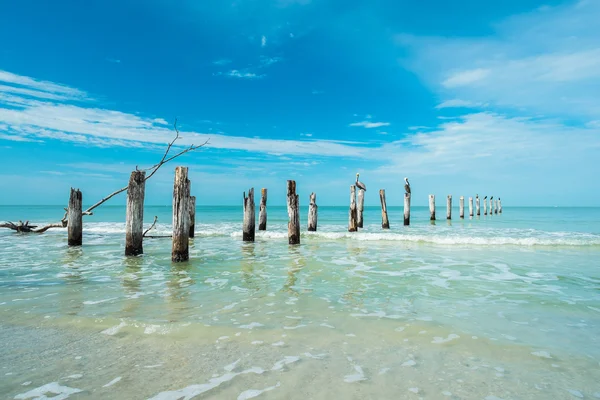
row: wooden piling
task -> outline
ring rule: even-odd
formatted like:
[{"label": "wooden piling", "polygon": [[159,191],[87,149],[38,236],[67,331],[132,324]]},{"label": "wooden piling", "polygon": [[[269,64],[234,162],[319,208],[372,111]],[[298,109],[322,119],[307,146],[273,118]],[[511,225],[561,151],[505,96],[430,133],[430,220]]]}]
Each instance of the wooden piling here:
[{"label": "wooden piling", "polygon": [[189,237],[194,239],[195,235],[195,227],[196,205],[196,197],[194,196],[190,196],[189,205],[190,209],[189,210],[190,219],[189,226]]},{"label": "wooden piling", "polygon": [[484,212],[484,216],[488,215],[487,214],[487,199],[484,198],[483,203]]},{"label": "wooden piling", "polygon": [[452,206],[452,195],[448,195],[447,198],[447,220],[451,220]]},{"label": "wooden piling", "polygon": [[143,254],[143,221],[144,209],[145,187],[145,171],[140,171],[136,170],[131,173],[127,191],[126,216],[126,233],[125,256],[135,256]]},{"label": "wooden piling", "polygon": [[429,203],[430,219],[431,221],[435,221],[436,220],[435,201],[435,195],[430,194],[429,197]]},{"label": "wooden piling", "polygon": [[459,201],[459,218],[464,219],[464,196],[460,196]]},{"label": "wooden piling", "polygon": [[356,186],[351,184],[350,189],[350,199],[349,220],[348,231],[353,232],[357,231],[357,217],[356,194]]},{"label": "wooden piling", "polygon": [[357,228],[363,228],[363,221],[364,201],[364,191],[363,189],[359,189],[358,193],[357,210]]},{"label": "wooden piling", "polygon": [[187,261],[189,258],[189,216],[190,182],[188,178],[188,167],[176,167],[175,172],[173,196],[173,219],[172,224],[173,228],[172,243],[172,262],[178,262]]},{"label": "wooden piling", "polygon": [[489,201],[489,215],[492,215],[493,213],[492,202],[492,198],[490,198]]},{"label": "wooden piling", "polygon": [[405,193],[404,196],[404,226],[409,226],[410,224],[410,212],[411,194],[409,193]]},{"label": "wooden piling", "polygon": [[266,208],[267,202],[267,189],[262,187],[261,192],[261,197],[259,209],[259,225],[258,229],[261,230],[266,230],[267,222],[267,212]]},{"label": "wooden piling", "polygon": [[474,213],[473,212],[473,198],[471,197],[469,197],[469,216],[472,217],[473,217]]},{"label": "wooden piling", "polygon": [[80,190],[71,188],[68,210],[68,246],[82,246],[82,194]]},{"label": "wooden piling", "polygon": [[244,191],[243,198],[244,199],[243,206],[243,210],[244,214],[243,221],[243,241],[248,242],[255,242],[255,211],[254,192],[254,188],[250,188],[248,192],[248,197]]},{"label": "wooden piling", "polygon": [[299,206],[299,197],[296,193],[296,182],[293,180],[287,180],[287,207],[289,220],[288,225],[288,241],[290,245],[296,244],[300,244],[300,229]]},{"label": "wooden piling", "polygon": [[385,191],[384,189],[380,189],[379,194],[380,194],[380,198],[382,211],[382,229],[390,229],[389,222],[387,211],[386,200],[385,195]]},{"label": "wooden piling", "polygon": [[480,216],[480,199],[478,195],[476,195],[476,215],[479,216]]},{"label": "wooden piling", "polygon": [[317,215],[318,207],[316,204],[316,195],[314,192],[310,194],[309,206],[308,219],[308,231],[317,231]]},{"label": "wooden piling", "polygon": [[498,214],[498,200],[496,199],[494,203],[494,214]]},{"label": "wooden piling", "polygon": [[499,211],[498,209],[499,214],[502,214],[502,207],[501,200],[499,197],[498,201],[498,205]]}]

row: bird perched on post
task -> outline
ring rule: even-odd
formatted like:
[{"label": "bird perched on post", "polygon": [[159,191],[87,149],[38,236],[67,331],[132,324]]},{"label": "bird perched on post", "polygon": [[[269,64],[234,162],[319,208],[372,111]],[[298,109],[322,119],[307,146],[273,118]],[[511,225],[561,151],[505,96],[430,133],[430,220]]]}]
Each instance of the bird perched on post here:
[{"label": "bird perched on post", "polygon": [[405,192],[409,194],[411,193],[410,183],[409,182],[407,177],[404,178],[405,183],[404,188],[405,188]]},{"label": "bird perched on post", "polygon": [[362,191],[366,191],[367,190],[365,184],[359,181],[359,173],[356,173],[356,183],[355,183],[358,188],[364,190]]}]

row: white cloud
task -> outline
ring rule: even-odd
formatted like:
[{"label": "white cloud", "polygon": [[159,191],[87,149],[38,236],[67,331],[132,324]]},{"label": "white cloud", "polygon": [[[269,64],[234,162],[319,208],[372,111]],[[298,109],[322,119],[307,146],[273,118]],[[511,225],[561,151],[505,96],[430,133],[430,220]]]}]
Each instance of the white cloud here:
[{"label": "white cloud", "polygon": [[[46,81],[38,80],[25,76],[16,75],[7,71],[0,70],[0,82],[11,85],[17,88],[24,86],[30,91],[38,91],[59,96],[62,98],[76,100],[81,100],[87,98],[87,94],[85,92],[66,86]],[[39,95],[35,97],[40,97]]]},{"label": "white cloud", "polygon": [[219,59],[212,62],[212,63],[216,65],[225,65],[231,63],[231,60],[227,59]]},{"label": "white cloud", "polygon": [[443,99],[461,99],[472,103],[513,109],[533,114],[599,119],[600,113],[600,60],[600,5],[599,1],[582,1],[554,7],[546,7],[509,18],[494,26],[495,34],[484,37],[417,37],[406,35],[397,36],[398,43],[407,49],[409,56],[401,62],[421,77]]},{"label": "white cloud", "polygon": [[262,67],[267,67],[273,64],[283,61],[283,58],[279,57],[271,57],[261,56],[260,61]]},{"label": "white cloud", "polygon": [[451,108],[471,108],[483,106],[483,104],[459,99],[450,99],[452,100],[447,100],[441,103],[435,107],[436,109]]},{"label": "white cloud", "polygon": [[120,59],[108,58],[106,60],[111,63],[121,63],[121,60]]},{"label": "white cloud", "polygon": [[349,124],[349,126],[354,127],[359,127],[372,128],[376,128],[384,126],[388,126],[391,124],[387,122],[378,122],[364,121],[360,121],[362,122],[358,122]]},{"label": "white cloud", "polygon": [[468,85],[482,80],[490,75],[490,70],[478,68],[480,69],[477,69],[462,71],[456,73],[452,75],[443,82],[444,87],[454,87]]},{"label": "white cloud", "polygon": [[263,35],[261,38],[261,47],[265,47],[267,43],[267,39],[266,36]]},{"label": "white cloud", "polygon": [[247,79],[261,79],[265,77],[267,75],[263,74],[258,74],[244,70],[240,70],[234,69],[224,73],[222,72],[218,72],[213,75],[218,76],[225,76],[234,78]]}]

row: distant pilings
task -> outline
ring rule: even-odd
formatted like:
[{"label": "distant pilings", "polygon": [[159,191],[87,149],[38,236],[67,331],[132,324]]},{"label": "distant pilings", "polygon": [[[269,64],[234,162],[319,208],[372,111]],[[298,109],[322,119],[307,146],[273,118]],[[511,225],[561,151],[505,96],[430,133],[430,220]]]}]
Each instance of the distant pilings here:
[{"label": "distant pilings", "polygon": [[357,228],[363,228],[363,221],[364,201],[364,196],[365,192],[362,188],[358,190],[357,211]]},{"label": "distant pilings", "polygon": [[451,220],[452,210],[452,195],[448,195],[447,198],[447,210],[446,217],[447,215],[447,220]]},{"label": "distant pilings", "polygon": [[430,217],[430,221],[435,221],[436,219],[435,200],[435,195],[431,194],[429,196],[429,207]]},{"label": "distant pilings", "polygon": [[498,207],[499,209],[498,211],[501,215],[502,211],[502,207],[501,200],[502,199],[498,198]]},{"label": "distant pilings", "polygon": [[267,224],[267,189],[262,187],[261,192],[261,197],[259,209],[259,223],[258,230],[266,230]]},{"label": "distant pilings", "polygon": [[82,232],[83,228],[82,219],[82,194],[80,190],[71,188],[68,210],[68,246],[82,246]]},{"label": "distant pilings", "polygon": [[348,232],[357,232],[357,216],[356,193],[356,186],[351,184],[350,189],[350,200],[349,217]]},{"label": "distant pilings", "polygon": [[387,210],[385,191],[384,189],[380,189],[379,193],[380,197],[381,204],[382,222],[382,229],[388,229],[390,228]]},{"label": "distant pilings", "polygon": [[248,197],[244,191],[243,198],[243,242],[255,242],[255,211],[254,192],[254,188],[250,188],[248,192]]},{"label": "distant pilings", "polygon": [[459,215],[460,219],[464,219],[464,196],[460,196],[459,201]]},{"label": "distant pilings", "polygon": [[469,216],[472,217],[473,217],[474,213],[473,215],[473,198],[471,197],[469,197]]},{"label": "distant pilings", "polygon": [[190,182],[188,178],[188,168],[179,166],[175,170],[175,174],[173,196],[173,219],[172,250],[172,262],[178,262],[187,261],[189,258],[189,214]]},{"label": "distant pilings", "polygon": [[318,211],[318,207],[316,203],[316,195],[314,192],[310,194],[309,202],[308,223],[308,231],[317,231],[317,223]]},{"label": "distant pilings", "polygon": [[488,215],[487,214],[487,200],[485,197],[483,200],[484,216]]},{"label": "distant pilings", "polygon": [[144,209],[145,187],[145,171],[136,170],[131,173],[127,191],[126,216],[126,233],[125,256],[135,256],[143,254],[143,223]]},{"label": "distant pilings", "polygon": [[494,214],[498,214],[498,200],[496,199],[494,203]]},{"label": "distant pilings", "polygon": [[476,195],[476,215],[479,216],[480,216],[480,199],[478,195]]},{"label": "distant pilings", "polygon": [[409,193],[405,193],[404,196],[404,219],[403,217],[404,222],[404,226],[409,226],[410,224],[410,214],[411,194]]},{"label": "distant pilings", "polygon": [[194,196],[190,196],[189,205],[190,209],[189,210],[190,219],[189,228],[189,235],[190,239],[195,237],[195,231],[196,209],[196,197]]},{"label": "distant pilings", "polygon": [[289,220],[288,223],[288,243],[291,245],[300,244],[300,229],[299,206],[299,197],[296,191],[296,182],[293,180],[287,180],[287,207]]}]

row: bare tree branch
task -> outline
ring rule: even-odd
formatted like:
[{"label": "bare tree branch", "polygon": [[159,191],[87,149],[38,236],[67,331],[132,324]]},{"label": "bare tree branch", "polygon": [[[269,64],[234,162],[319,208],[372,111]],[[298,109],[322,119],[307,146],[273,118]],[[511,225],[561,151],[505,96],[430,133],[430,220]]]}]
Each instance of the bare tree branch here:
[{"label": "bare tree branch", "polygon": [[[210,139],[199,145],[192,145],[176,154],[169,157],[169,154],[174,144],[180,137],[180,133],[177,127],[177,119],[175,119],[174,128],[176,132],[176,136],[172,141],[168,143],[166,150],[161,159],[160,162],[142,171],[150,171],[149,175],[145,178],[145,182],[149,179],[165,164],[179,157],[184,154],[202,147],[208,144]],[[24,225],[20,220],[18,225],[11,222],[0,223],[0,228],[8,228],[20,232],[25,232],[42,233],[51,228],[65,228],[68,224],[67,216],[69,210],[65,208],[65,214],[59,223],[50,224],[38,229],[37,226],[30,225],[28,220]],[[81,213],[84,215],[93,215],[93,210],[115,196],[127,190],[128,186],[126,186],[108,195]],[[157,220],[156,216],[154,223],[149,230],[153,228]],[[144,237],[146,237],[147,230],[144,234]],[[138,170],[137,165],[135,170]]]},{"label": "bare tree branch", "polygon": [[158,219],[156,215],[154,218],[154,221],[150,227],[145,231],[144,230],[143,237],[146,237],[146,234],[155,227],[156,223],[157,223],[157,219]]}]

